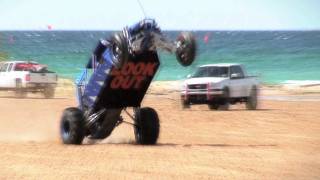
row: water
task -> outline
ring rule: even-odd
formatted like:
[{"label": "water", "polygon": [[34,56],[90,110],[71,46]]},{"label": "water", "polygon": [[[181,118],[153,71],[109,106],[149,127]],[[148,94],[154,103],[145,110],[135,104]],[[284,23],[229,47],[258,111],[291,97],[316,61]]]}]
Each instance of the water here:
[{"label": "water", "polygon": [[[258,75],[263,83],[282,83],[291,80],[320,80],[320,31],[200,31],[194,32],[197,38],[198,46],[198,55],[195,63],[191,66],[186,68],[179,65],[176,60],[174,55],[164,52],[160,52],[161,64],[160,70],[156,76],[156,80],[177,80],[185,78],[198,65],[214,63],[241,63],[245,65],[250,75]],[[0,59],[17,60],[34,60],[47,65],[62,77],[74,79],[81,71],[90,56],[92,50],[99,39],[107,37],[113,33],[109,31],[0,31]],[[170,31],[164,33],[171,38],[175,38],[179,32]]]}]

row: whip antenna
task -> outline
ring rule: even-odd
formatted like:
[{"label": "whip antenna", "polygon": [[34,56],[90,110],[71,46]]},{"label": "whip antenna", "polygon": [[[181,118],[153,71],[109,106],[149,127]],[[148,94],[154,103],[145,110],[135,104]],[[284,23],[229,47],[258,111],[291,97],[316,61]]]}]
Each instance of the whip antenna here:
[{"label": "whip antenna", "polygon": [[140,1],[141,0],[137,0],[138,3],[146,19],[147,16],[145,11]]}]

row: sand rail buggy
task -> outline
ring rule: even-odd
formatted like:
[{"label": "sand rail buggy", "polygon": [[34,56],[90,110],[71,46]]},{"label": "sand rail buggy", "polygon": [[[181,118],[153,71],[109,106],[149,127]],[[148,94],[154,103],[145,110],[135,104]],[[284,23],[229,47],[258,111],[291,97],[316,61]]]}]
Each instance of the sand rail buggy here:
[{"label": "sand rail buggy", "polygon": [[[68,144],[81,144],[85,137],[96,140],[108,137],[116,126],[124,122],[134,126],[135,137],[137,144],[156,144],[160,129],[159,118],[157,113],[153,108],[147,107],[141,107],[141,102],[160,64],[157,52],[159,48],[176,54],[177,59],[180,64],[184,66],[188,66],[194,61],[196,53],[196,43],[192,33],[184,32],[179,35],[176,41],[172,41],[163,34],[153,19],[145,19],[130,27],[125,27],[122,32],[116,33],[108,39],[100,40],[92,55],[85,69],[76,81],[77,89],[77,95],[79,106],[65,109],[62,115],[60,124],[61,136],[63,143]],[[133,123],[125,121],[121,114],[123,110],[133,121]],[[128,107],[132,107],[133,113],[128,112]],[[89,69],[91,73],[89,76]]]}]

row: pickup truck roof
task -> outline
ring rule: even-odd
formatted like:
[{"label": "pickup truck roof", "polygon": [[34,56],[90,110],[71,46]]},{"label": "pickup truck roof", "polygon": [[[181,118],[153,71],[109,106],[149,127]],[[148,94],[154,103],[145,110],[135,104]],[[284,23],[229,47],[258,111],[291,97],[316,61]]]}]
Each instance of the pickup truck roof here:
[{"label": "pickup truck roof", "polygon": [[241,64],[237,63],[218,63],[216,64],[209,64],[199,66],[201,67],[208,67],[213,66],[224,67],[237,66],[241,66]]}]

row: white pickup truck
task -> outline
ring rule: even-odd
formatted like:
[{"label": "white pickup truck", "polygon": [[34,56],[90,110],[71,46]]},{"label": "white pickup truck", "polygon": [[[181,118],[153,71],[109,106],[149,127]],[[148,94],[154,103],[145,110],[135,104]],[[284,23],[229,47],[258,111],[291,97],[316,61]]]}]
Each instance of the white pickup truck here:
[{"label": "white pickup truck", "polygon": [[209,108],[212,109],[228,110],[230,104],[234,104],[238,102],[242,103],[246,103],[247,109],[252,110],[256,109],[257,105],[257,96],[259,84],[258,80],[253,76],[247,76],[246,72],[242,64],[210,64],[198,67],[193,75],[188,75],[188,79],[184,81],[181,93],[181,100],[183,108],[190,108],[190,105],[197,104],[208,104]]},{"label": "white pickup truck", "polygon": [[0,62],[0,90],[4,90],[6,91],[11,90],[15,91],[17,97],[22,98],[26,97],[27,92],[42,92],[45,98],[50,98],[54,97],[55,88],[57,83],[57,74],[53,72],[47,70],[47,67],[36,62],[30,61],[8,61],[6,62]]}]

